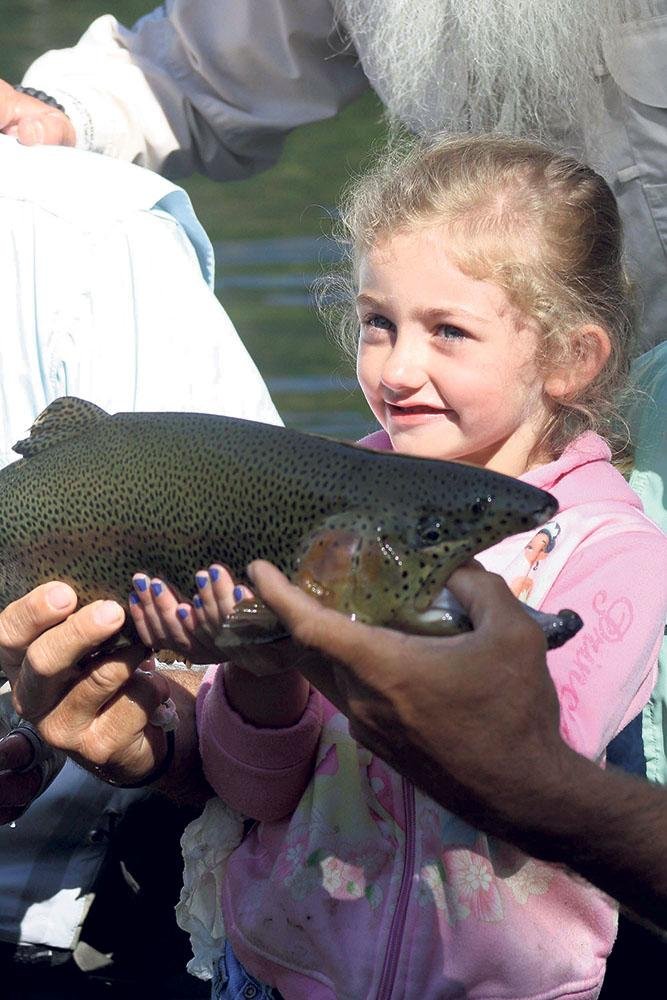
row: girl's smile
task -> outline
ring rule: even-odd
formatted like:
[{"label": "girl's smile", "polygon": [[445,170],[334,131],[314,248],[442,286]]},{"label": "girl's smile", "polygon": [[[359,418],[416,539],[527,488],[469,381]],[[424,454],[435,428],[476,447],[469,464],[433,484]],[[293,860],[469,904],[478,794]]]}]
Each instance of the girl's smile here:
[{"label": "girl's smile", "polygon": [[542,377],[536,368],[537,327],[513,308],[505,292],[492,282],[465,275],[445,249],[450,241],[444,227],[434,226],[395,236],[375,247],[360,262],[357,307],[360,324],[357,374],[368,403],[397,450],[426,457],[461,460],[514,475],[524,472],[549,411]]},{"label": "girl's smile", "polygon": [[386,400],[385,409],[394,426],[414,426],[447,417],[451,418],[455,416],[454,411],[445,407],[434,407],[423,405],[412,405],[393,403]]}]

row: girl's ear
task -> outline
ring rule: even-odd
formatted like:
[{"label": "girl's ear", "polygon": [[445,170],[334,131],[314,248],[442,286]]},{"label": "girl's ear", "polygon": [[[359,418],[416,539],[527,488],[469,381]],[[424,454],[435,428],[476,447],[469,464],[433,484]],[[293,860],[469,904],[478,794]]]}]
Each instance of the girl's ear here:
[{"label": "girl's ear", "polygon": [[607,362],[611,351],[610,337],[602,326],[591,324],[572,331],[572,350],[568,365],[556,369],[545,379],[544,388],[546,394],[555,400],[573,399],[593,381]]}]

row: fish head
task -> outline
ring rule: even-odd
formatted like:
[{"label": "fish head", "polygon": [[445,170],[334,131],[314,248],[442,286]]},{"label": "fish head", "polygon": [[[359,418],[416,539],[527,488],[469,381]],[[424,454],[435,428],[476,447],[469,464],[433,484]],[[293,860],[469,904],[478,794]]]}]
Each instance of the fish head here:
[{"label": "fish head", "polygon": [[394,624],[405,628],[428,608],[454,569],[476,554],[512,534],[533,529],[549,520],[557,509],[557,502],[550,494],[517,480],[483,471],[481,476],[469,475],[467,488],[444,491],[440,502],[424,497],[380,505],[375,512],[351,510],[330,516],[306,538],[295,564],[294,581],[324,604],[370,624]]}]

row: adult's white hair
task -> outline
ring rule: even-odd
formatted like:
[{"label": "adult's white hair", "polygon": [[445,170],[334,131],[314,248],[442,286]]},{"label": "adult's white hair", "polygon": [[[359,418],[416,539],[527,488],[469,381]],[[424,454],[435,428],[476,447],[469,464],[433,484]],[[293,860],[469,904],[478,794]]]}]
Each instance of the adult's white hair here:
[{"label": "adult's white hair", "polygon": [[596,71],[601,62],[601,29],[611,39],[623,18],[631,14],[637,3],[650,6],[650,0],[413,0],[338,0],[338,16],[354,41],[363,38],[364,63],[366,71],[386,105],[390,116],[418,132],[447,129],[453,131],[483,131],[496,129],[507,134],[530,135],[558,142],[595,116],[602,100],[600,83]]}]

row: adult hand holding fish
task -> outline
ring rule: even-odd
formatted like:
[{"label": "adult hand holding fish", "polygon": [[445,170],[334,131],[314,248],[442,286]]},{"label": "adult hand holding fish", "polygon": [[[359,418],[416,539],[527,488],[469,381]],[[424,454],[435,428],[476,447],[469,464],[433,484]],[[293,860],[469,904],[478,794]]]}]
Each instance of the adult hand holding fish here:
[{"label": "adult hand holding fish", "polygon": [[306,648],[332,658],[328,668],[317,669],[317,658],[304,656],[298,667],[351,721],[351,734],[443,806],[536,857],[568,865],[640,916],[667,929],[667,869],[664,846],[667,835],[667,795],[663,789],[612,767],[603,769],[573,750],[559,737],[559,703],[546,665],[544,637],[500,577],[482,570],[474,561],[456,570],[447,583],[470,615],[475,631],[451,637],[412,636],[349,621],[314,601],[267,562],[255,562],[248,570],[258,593]]},{"label": "adult hand holding fish", "polygon": [[[0,615],[0,664],[12,684],[17,711],[37,727],[41,737],[105,779],[124,784],[140,782],[162,765],[167,750],[164,729],[154,723],[156,710],[171,696],[175,702],[180,721],[176,737],[176,754],[189,771],[189,789],[201,789],[196,778],[199,772],[194,731],[194,693],[199,678],[184,671],[174,672],[174,684],[144,662],[145,648],[129,645],[109,656],[90,659],[82,669],[81,661],[95,651],[123,625],[123,608],[111,601],[98,601],[77,610],[74,591],[64,583],[49,583],[40,586],[7,607]],[[3,747],[0,752],[0,802],[5,811],[1,816],[3,823],[17,817],[10,812],[27,806],[38,788],[30,768],[29,750]],[[180,798],[178,781],[172,791]]]},{"label": "adult hand holding fish", "polygon": [[[473,561],[455,571],[447,583],[469,614],[474,626],[473,632],[447,637],[416,636],[350,621],[334,611],[323,607],[290,583],[269,563],[257,561],[248,568],[257,592],[281,619],[304,650],[298,666],[311,682],[351,720],[351,734],[446,808],[499,835],[511,837],[514,819],[508,805],[517,785],[529,780],[543,758],[551,762],[571,753],[560,738],[558,699],[546,666],[545,636],[500,578]],[[327,660],[306,655],[306,650],[320,652]]]}]

